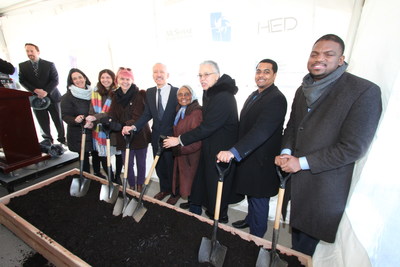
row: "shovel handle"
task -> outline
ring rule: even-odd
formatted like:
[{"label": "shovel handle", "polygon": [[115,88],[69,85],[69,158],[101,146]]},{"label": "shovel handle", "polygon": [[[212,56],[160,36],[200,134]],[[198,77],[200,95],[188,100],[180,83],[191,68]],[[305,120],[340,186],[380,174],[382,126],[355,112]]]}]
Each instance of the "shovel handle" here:
[{"label": "shovel handle", "polygon": [[216,200],[214,216],[214,220],[219,220],[219,218],[221,202],[223,187],[223,183],[222,181],[218,181],[217,189]]},{"label": "shovel handle", "polygon": [[282,211],[282,207],[285,190],[284,188],[279,188],[278,194],[278,198],[276,211],[274,225],[274,229],[278,230],[280,225],[280,219]]},{"label": "shovel handle", "polygon": [[83,131],[81,141],[80,159],[82,162],[84,159],[85,147],[86,137],[86,133],[87,132]]},{"label": "shovel handle", "polygon": [[160,156],[158,155],[156,155],[153,162],[151,167],[145,180],[144,184],[147,185],[149,184],[151,177],[154,172],[154,170],[156,166]]}]

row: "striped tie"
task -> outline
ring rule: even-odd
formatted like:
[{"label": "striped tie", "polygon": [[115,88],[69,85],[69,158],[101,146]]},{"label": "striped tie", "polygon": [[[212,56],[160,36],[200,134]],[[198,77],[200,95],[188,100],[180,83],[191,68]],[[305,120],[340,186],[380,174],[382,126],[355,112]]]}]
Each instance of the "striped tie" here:
[{"label": "striped tie", "polygon": [[38,67],[38,62],[33,62],[32,64],[34,73],[36,78],[40,77],[39,76]]}]

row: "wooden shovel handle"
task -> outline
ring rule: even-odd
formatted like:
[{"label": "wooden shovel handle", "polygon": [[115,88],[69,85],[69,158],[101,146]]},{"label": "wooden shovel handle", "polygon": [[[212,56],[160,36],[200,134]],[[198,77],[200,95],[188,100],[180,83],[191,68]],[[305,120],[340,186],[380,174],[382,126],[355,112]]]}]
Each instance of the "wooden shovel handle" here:
[{"label": "wooden shovel handle", "polygon": [[129,158],[130,152],[130,148],[128,148],[130,147],[126,148],[125,153],[124,171],[124,179],[127,179],[128,175],[128,171],[129,167],[128,169]]},{"label": "wooden shovel handle", "polygon": [[82,162],[84,159],[85,147],[86,137],[86,133],[84,133],[82,134],[81,143],[80,159]]},{"label": "wooden shovel handle", "polygon": [[219,218],[221,202],[223,187],[223,183],[222,181],[218,181],[217,189],[216,202],[215,207],[214,220],[219,220]]},{"label": "wooden shovel handle", "polygon": [[277,230],[279,229],[281,213],[282,213],[282,206],[285,190],[284,188],[279,188],[278,194],[278,198],[276,212],[275,216],[274,229]]},{"label": "wooden shovel handle", "polygon": [[156,155],[153,162],[148,174],[145,180],[144,184],[147,185],[148,185],[152,175],[154,172],[154,170],[156,166],[160,156],[158,155]]},{"label": "wooden shovel handle", "polygon": [[[106,147],[107,151],[106,149],[107,157],[107,167],[110,167],[111,165],[111,154],[110,149],[111,151],[110,144],[110,139],[106,139]],[[110,173],[109,175],[111,175]]]}]

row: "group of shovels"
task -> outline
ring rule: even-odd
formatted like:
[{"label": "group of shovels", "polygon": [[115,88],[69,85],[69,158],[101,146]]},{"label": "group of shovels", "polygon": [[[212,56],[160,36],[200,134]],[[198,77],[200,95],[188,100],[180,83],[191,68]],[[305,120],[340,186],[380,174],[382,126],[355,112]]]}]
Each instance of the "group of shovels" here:
[{"label": "group of shovels", "polygon": [[[163,149],[163,140],[166,136],[160,136],[159,147],[152,165],[146,178],[138,200],[134,198],[129,199],[126,193],[127,186],[128,164],[130,149],[130,144],[134,136],[134,132],[124,136],[126,144],[124,168],[124,176],[122,180],[122,197],[118,197],[119,190],[119,186],[117,187],[113,184],[111,176],[110,135],[111,130],[109,124],[103,122],[101,126],[106,135],[108,183],[102,185],[100,193],[100,199],[108,203],[115,204],[113,211],[113,215],[118,216],[122,214],[123,217],[132,216],[137,223],[141,220],[147,210],[143,204],[143,197],[145,194],[151,178]],[[224,177],[229,172],[232,161],[223,168],[220,163],[215,163],[219,174],[218,178],[216,199],[213,228],[211,239],[204,237],[202,238],[198,255],[198,259],[200,263],[208,262],[217,267],[222,267],[225,259],[227,247],[219,243],[217,239],[217,234],[219,217],[223,186]],[[286,183],[290,176],[290,174],[283,177],[280,170],[277,166],[277,171],[280,181],[280,185],[274,225],[273,230],[272,244],[270,252],[261,247],[260,249],[255,267],[287,267],[288,263],[280,258],[277,252],[276,247],[279,235],[279,229],[282,206]],[[80,197],[84,196],[88,191],[91,180],[83,177],[83,166],[86,136],[86,131],[82,124],[82,135],[80,159],[80,174],[73,177],[70,189],[71,196]]]},{"label": "group of shovels", "polygon": [[[162,144],[162,137],[160,137],[161,142],[153,163],[146,178],[138,200],[135,198],[129,199],[126,191],[128,186],[127,178],[128,176],[128,164],[130,149],[130,144],[134,137],[134,133],[132,130],[129,135],[124,135],[125,143],[126,143],[124,169],[124,175],[122,181],[122,197],[119,197],[119,186],[115,186],[112,180],[111,159],[111,152],[110,137],[111,129],[110,124],[103,120],[103,121],[100,125],[102,130],[106,135],[107,167],[107,184],[102,184],[100,192],[100,200],[104,201],[108,203],[115,204],[113,211],[113,215],[118,216],[122,214],[123,217],[132,216],[136,222],[139,222],[146,212],[147,210],[143,203],[143,198],[147,190],[147,188],[156,165],[163,149]],[[88,179],[83,176],[83,165],[85,148],[86,134],[86,128],[82,125],[82,134],[80,160],[80,174],[74,176],[71,184],[70,191],[71,196],[80,197],[84,196],[87,192],[89,188],[91,179]]]}]

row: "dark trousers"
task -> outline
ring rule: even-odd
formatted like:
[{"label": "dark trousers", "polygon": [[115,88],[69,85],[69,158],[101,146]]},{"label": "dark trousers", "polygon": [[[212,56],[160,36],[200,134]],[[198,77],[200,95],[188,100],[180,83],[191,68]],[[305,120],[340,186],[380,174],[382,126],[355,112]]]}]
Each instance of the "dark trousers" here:
[{"label": "dark trousers", "polygon": [[108,176],[107,163],[107,157],[101,157],[99,156],[97,151],[91,151],[92,159],[92,163],[94,174],[96,174],[100,173],[100,164],[102,165],[103,169]]},{"label": "dark trousers", "polygon": [[259,198],[247,196],[248,206],[248,213],[245,220],[248,225],[249,225],[250,229],[250,234],[263,238],[267,231],[268,225],[269,203],[270,199],[269,197]]},{"label": "dark trousers", "polygon": [[[85,152],[84,155],[83,164],[82,168],[83,166],[83,171],[88,172],[86,173],[90,173],[90,165],[89,158],[90,154],[89,152]],[[79,159],[80,157],[80,152],[79,154]],[[79,163],[82,164],[82,162]]]},{"label": "dark trousers", "polygon": [[[168,150],[164,150],[161,155],[156,166],[156,172],[160,182],[160,191],[162,192],[166,192],[171,193],[172,191],[173,164],[174,165],[172,150],[171,152],[168,148]],[[154,157],[155,157],[158,147],[158,143],[157,146],[152,145],[153,149],[153,153]]]},{"label": "dark trousers", "polygon": [[[136,184],[141,185],[143,185],[145,179],[146,173],[146,164],[147,148],[142,148],[144,149],[131,149],[130,152],[128,162],[128,168],[127,166],[128,171],[127,176],[128,182],[130,186],[135,187]],[[134,165],[135,161],[134,160],[136,157],[137,169],[137,176],[135,176]],[[122,154],[122,158],[125,163],[125,154]]]},{"label": "dark trousers", "polygon": [[297,229],[293,228],[292,229],[292,249],[303,253],[307,255],[311,256],[314,254],[316,247],[320,240],[317,239],[312,237],[305,233]]},{"label": "dark trousers", "polygon": [[42,137],[49,140],[53,143],[53,139],[51,135],[49,113],[56,128],[58,133],[58,138],[56,139],[60,142],[65,142],[65,132],[63,123],[61,118],[61,114],[60,103],[51,103],[49,107],[47,109],[43,110],[34,110],[35,115],[40,126],[42,134]]}]

